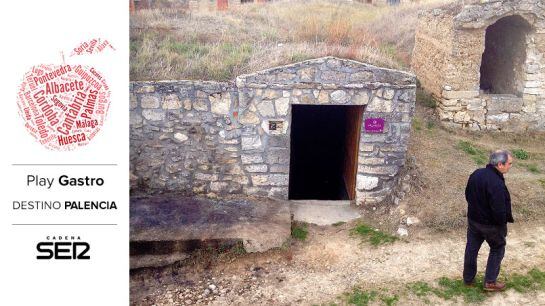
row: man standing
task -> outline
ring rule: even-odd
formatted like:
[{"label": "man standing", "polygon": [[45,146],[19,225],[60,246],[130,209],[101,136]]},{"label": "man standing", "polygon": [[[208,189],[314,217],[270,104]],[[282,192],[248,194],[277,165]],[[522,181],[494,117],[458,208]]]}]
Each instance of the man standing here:
[{"label": "man standing", "polygon": [[489,164],[484,168],[478,169],[471,174],[466,187],[465,194],[468,205],[468,219],[467,242],[465,252],[463,278],[466,285],[471,286],[475,284],[475,276],[477,272],[477,255],[482,244],[485,240],[490,247],[485,276],[484,291],[500,291],[505,289],[505,284],[496,281],[500,271],[501,262],[504,256],[507,232],[507,222],[513,222],[510,194],[506,186],[503,175],[508,172],[512,165],[512,156],[510,152],[503,150],[497,150],[490,155]]}]

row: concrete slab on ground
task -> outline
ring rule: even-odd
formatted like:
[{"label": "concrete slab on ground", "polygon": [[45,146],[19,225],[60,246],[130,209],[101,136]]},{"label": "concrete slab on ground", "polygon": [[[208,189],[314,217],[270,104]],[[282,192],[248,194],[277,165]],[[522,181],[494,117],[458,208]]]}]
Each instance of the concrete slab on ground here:
[{"label": "concrete slab on ground", "polygon": [[142,258],[144,262],[151,262],[149,257],[139,257],[154,253],[164,261],[168,261],[173,257],[167,255],[182,252],[189,246],[204,241],[242,241],[244,247],[247,252],[262,252],[272,248],[279,247],[291,236],[291,218],[289,202],[270,199],[239,198],[215,200],[202,198],[186,197],[174,194],[163,194],[154,196],[131,196],[130,211],[130,224],[131,258]]},{"label": "concrete slab on ground", "polygon": [[350,201],[335,201],[313,200],[299,200],[295,201],[290,201],[294,221],[298,221],[320,225],[329,225],[341,222],[347,222],[361,217],[358,209],[350,205]]}]

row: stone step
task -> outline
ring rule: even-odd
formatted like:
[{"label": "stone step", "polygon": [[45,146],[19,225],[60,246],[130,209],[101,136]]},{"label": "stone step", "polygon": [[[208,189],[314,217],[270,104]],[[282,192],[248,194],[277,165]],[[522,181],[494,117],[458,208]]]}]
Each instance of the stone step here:
[{"label": "stone step", "polygon": [[356,207],[352,206],[350,201],[310,200],[299,200],[295,201],[291,201],[291,208],[294,220],[319,225],[331,225],[340,222],[347,222],[362,217],[359,211]]}]

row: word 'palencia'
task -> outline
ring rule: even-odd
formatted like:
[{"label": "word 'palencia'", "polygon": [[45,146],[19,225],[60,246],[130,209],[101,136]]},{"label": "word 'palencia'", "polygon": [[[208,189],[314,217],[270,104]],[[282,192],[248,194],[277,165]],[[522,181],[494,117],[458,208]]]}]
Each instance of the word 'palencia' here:
[{"label": "word 'palencia'", "polygon": [[85,210],[100,209],[117,209],[117,207],[115,201],[65,201],[65,209],[81,209]]}]

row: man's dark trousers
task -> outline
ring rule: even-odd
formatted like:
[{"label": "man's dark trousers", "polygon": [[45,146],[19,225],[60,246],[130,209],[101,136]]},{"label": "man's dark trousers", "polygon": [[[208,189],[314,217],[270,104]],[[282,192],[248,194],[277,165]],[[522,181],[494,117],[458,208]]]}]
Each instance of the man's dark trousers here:
[{"label": "man's dark trousers", "polygon": [[507,230],[507,225],[486,225],[480,224],[468,219],[467,242],[465,252],[463,277],[465,283],[469,283],[473,282],[477,271],[477,258],[479,250],[483,242],[486,241],[490,247],[490,250],[485,275],[485,282],[496,282],[498,275],[499,275],[501,263],[504,256],[505,250]]}]

